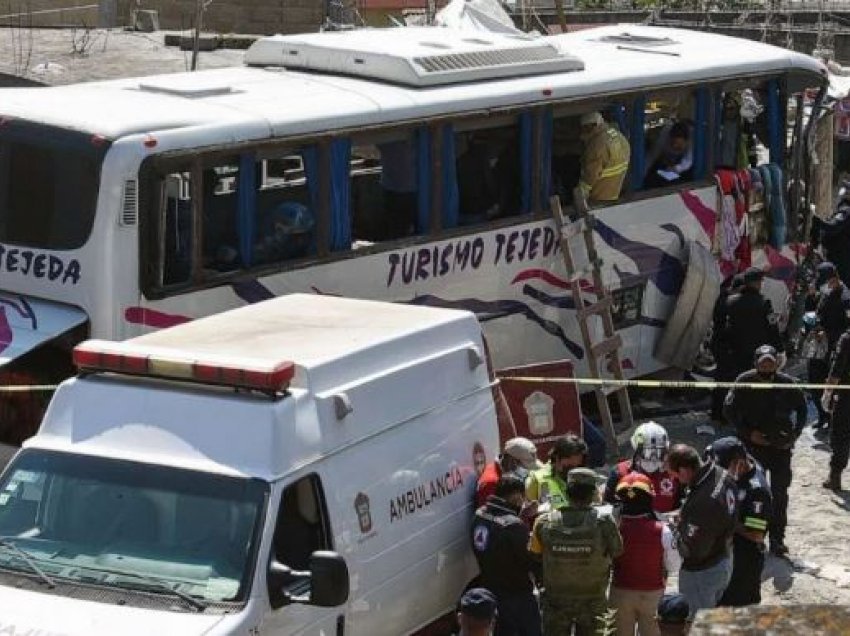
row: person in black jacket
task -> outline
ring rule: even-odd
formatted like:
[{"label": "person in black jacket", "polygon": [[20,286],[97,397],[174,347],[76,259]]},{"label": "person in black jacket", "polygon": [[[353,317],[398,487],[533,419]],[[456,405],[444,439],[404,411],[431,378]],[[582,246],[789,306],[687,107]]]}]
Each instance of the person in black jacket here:
[{"label": "person in black jacket", "polygon": [[770,301],[761,294],[763,271],[752,266],[743,273],[744,284],[740,292],[730,296],[726,304],[726,319],[723,335],[730,354],[730,362],[733,378],[751,367],[753,355],[757,347],[766,343],[772,345],[784,356],[784,346],[776,324],[776,318]]},{"label": "person in black jacket", "polygon": [[731,545],[737,517],[737,493],[734,482],[727,472],[711,461],[703,463],[697,451],[692,447],[682,444],[673,446],[668,455],[668,466],[682,483],[689,486],[689,491],[681,510],[675,528],[678,549],[682,557],[682,565],[679,575],[679,592],[686,597],[692,618],[698,610],[716,607],[729,583],[732,572]]},{"label": "person in black jacket", "polygon": [[738,490],[738,519],[733,540],[733,572],[731,580],[720,601],[721,606],[744,606],[761,603],[761,577],[765,561],[764,550],[764,541],[772,512],[772,498],[767,480],[762,469],[753,458],[749,456],[745,446],[738,438],[730,436],[716,440],[706,450],[706,454],[722,467],[735,479]]},{"label": "person in black jacket", "polygon": [[[828,376],[830,360],[840,337],[850,325],[848,314],[850,310],[850,290],[841,282],[835,265],[830,262],[824,262],[818,265],[816,283],[818,291],[818,300],[815,311],[817,319],[816,335],[826,340],[826,358],[813,359],[808,362],[808,381],[814,383],[823,383]],[[820,403],[823,392],[813,389],[812,396],[819,413],[819,420],[815,428],[820,428],[827,425],[828,417]]]},{"label": "person in black jacket", "polygon": [[[739,388],[735,387],[729,392],[725,406],[726,417],[736,427],[739,437],[746,445],[750,453],[763,467],[769,475],[774,507],[774,518],[769,531],[771,552],[779,556],[787,556],[788,550],[784,541],[787,523],[788,489],[792,480],[791,461],[793,446],[806,423],[807,405],[804,392],[800,388],[778,389],[774,390]],[[778,371],[778,354],[771,345],[763,345],[757,349],[754,357],[755,368],[742,374],[737,378],[736,383],[770,383],[793,386],[797,382],[794,378]]]},{"label": "person in black jacket", "polygon": [[[842,391],[835,396],[831,388],[823,393],[823,407],[832,412],[830,431],[830,444],[831,448],[830,469],[829,476],[822,486],[836,492],[841,492],[841,477],[844,470],[847,466],[850,455],[850,392]],[[838,341],[827,380],[827,384],[850,384],[850,329],[842,335]]]},{"label": "person in black jacket", "polygon": [[[716,300],[713,312],[713,325],[710,345],[715,364],[714,380],[718,382],[732,382],[739,373],[735,373],[734,355],[727,338],[726,325],[729,299],[741,291],[744,284],[743,277],[740,273],[732,277],[727,278],[721,286],[720,294]],[[711,403],[711,421],[718,429],[723,425],[723,404],[728,390],[724,388],[717,388],[712,390]]]},{"label": "person in black jacket", "polygon": [[490,496],[487,503],[476,511],[472,527],[472,547],[481,572],[479,584],[493,593],[499,602],[495,634],[499,636],[542,636],[541,619],[530,575],[537,567],[528,552],[529,529],[520,516],[525,500],[525,486],[523,481],[514,474],[503,474],[496,486],[495,495]]}]

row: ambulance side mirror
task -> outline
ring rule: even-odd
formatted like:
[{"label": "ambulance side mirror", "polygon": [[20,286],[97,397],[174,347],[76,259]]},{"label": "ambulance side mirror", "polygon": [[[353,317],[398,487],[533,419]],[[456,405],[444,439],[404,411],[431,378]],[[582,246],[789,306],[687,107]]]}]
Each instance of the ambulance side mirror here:
[{"label": "ambulance side mirror", "polygon": [[274,559],[270,563],[267,578],[270,604],[275,609],[291,603],[307,604],[322,607],[334,607],[344,604],[349,598],[349,573],[344,558],[332,551],[316,551],[311,554],[309,571],[296,571]]}]

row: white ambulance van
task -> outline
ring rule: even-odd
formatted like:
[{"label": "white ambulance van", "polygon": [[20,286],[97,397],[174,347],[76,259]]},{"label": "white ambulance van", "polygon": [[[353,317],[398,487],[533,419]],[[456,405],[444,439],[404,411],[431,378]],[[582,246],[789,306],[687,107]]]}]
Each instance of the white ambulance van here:
[{"label": "white ambulance van", "polygon": [[497,423],[480,327],[471,313],[311,295],[288,295],[123,342],[87,341],[74,354],[81,375],[60,385],[37,435],[29,440],[0,476],[0,633],[31,636],[245,634],[399,635],[417,631],[453,609],[461,591],[477,572],[468,539],[476,474],[497,452]]}]

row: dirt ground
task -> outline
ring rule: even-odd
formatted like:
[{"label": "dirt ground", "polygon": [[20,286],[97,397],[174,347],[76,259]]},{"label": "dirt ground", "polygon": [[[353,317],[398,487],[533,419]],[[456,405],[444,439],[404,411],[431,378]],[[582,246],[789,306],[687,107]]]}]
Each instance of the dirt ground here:
[{"label": "dirt ground", "polygon": [[[793,457],[793,479],[791,488],[786,542],[790,550],[790,559],[782,559],[769,555],[765,568],[762,587],[763,604],[850,604],[850,496],[850,470],[844,473],[845,490],[839,495],[820,487],[828,471],[829,450],[827,436],[807,427],[798,442]],[[667,428],[673,443],[681,442],[690,444],[701,450],[716,437],[732,434],[731,429],[720,430],[716,435],[698,434],[695,427],[709,423],[708,413],[702,411],[693,411],[688,413],[654,418]]]}]

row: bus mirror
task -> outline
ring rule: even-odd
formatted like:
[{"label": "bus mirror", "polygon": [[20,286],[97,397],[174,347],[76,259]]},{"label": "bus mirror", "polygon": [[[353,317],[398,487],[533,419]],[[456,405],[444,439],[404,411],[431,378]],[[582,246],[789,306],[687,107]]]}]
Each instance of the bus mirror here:
[{"label": "bus mirror", "polygon": [[345,603],[349,595],[349,572],[344,559],[338,554],[328,551],[315,551],[310,558],[310,570],[306,572],[294,570],[274,559],[270,563],[267,578],[270,605],[275,609],[291,603],[308,604],[323,607],[335,607]]},{"label": "bus mirror", "polygon": [[345,603],[349,596],[349,573],[344,558],[335,552],[325,551],[317,551],[312,554],[310,560],[311,579],[310,604],[322,607],[336,607]]}]

